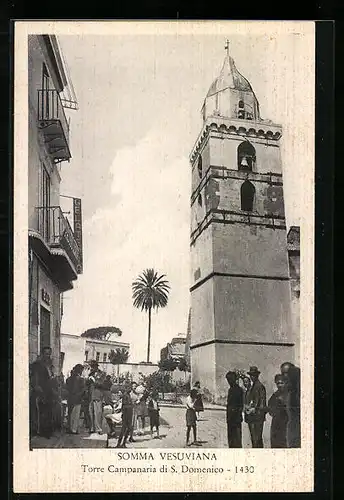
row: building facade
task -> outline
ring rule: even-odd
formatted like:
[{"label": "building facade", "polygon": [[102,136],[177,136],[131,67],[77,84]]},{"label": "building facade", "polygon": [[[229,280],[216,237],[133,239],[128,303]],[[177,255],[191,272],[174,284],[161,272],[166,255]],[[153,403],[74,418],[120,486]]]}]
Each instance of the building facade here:
[{"label": "building facade", "polygon": [[291,226],[288,233],[287,240],[289,266],[291,293],[291,304],[292,330],[295,341],[295,362],[298,366],[300,363],[300,344],[298,341],[300,334],[300,260],[300,227],[296,226]]},{"label": "building facade", "polygon": [[124,375],[128,373],[133,380],[139,381],[141,374],[148,375],[158,370],[158,365],[153,363],[134,363],[129,361],[118,365],[112,364],[109,360],[109,355],[111,351],[119,348],[128,350],[130,356],[130,345],[129,343],[112,340],[100,340],[87,338],[76,335],[65,334],[61,334],[61,352],[63,360],[62,369],[63,374],[67,379],[72,368],[78,363],[85,364],[92,360],[97,360],[99,364],[99,368],[106,373],[113,376]]},{"label": "building facade", "polygon": [[128,343],[117,341],[108,340],[88,339],[86,337],[85,354],[85,362],[92,360],[94,360],[98,362],[100,366],[109,362],[109,357],[111,350],[121,349],[125,349],[129,352],[130,345]]},{"label": "building facade", "polygon": [[291,327],[291,299],[280,143],[282,132],[281,126],[261,118],[258,101],[250,83],[239,72],[232,57],[227,53],[220,73],[211,86],[202,107],[203,125],[190,156],[192,171],[191,220],[191,353],[192,379],[197,380],[213,395],[215,401],[224,400],[228,387],[224,374],[231,369],[246,370],[252,365],[258,366],[262,372],[261,378],[269,390],[273,390],[273,379],[283,361],[294,361],[294,339]]},{"label": "building facade", "polygon": [[187,357],[187,338],[185,334],[179,334],[178,336],[173,338],[171,342],[167,343],[165,347],[161,349],[160,354],[160,360],[162,361],[166,359],[171,360],[178,362]]},{"label": "building facade", "polygon": [[63,358],[63,372],[66,377],[72,368],[78,363],[85,364],[93,359],[98,362],[101,369],[105,371],[103,368],[109,364],[109,355],[111,350],[115,350],[120,348],[129,351],[130,347],[129,343],[118,341],[93,339],[75,335],[65,334],[61,334],[61,351]]},{"label": "building facade", "polygon": [[73,227],[61,209],[60,196],[60,183],[64,168],[70,168],[68,164],[71,157],[69,120],[67,116],[67,108],[77,108],[76,102],[71,100],[67,102],[63,95],[71,84],[69,79],[61,50],[56,37],[51,35],[29,35],[28,40],[28,82],[29,130],[28,182],[29,276],[29,361],[33,362],[45,346],[51,347],[55,373],[59,375],[61,368],[60,329],[62,314],[62,293],[73,288],[73,283],[82,271],[82,252],[81,199],[73,199]]}]

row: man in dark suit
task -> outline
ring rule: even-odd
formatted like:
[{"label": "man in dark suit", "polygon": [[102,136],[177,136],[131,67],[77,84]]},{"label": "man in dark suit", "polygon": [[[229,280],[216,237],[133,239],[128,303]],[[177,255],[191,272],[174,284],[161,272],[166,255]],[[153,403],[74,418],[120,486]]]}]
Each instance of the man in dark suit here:
[{"label": "man in dark suit", "polygon": [[300,407],[300,369],[290,362],[286,362],[281,365],[281,373],[287,378],[288,384],[288,393],[289,393],[287,409],[288,414],[287,435],[288,448],[297,448],[301,447],[301,430]]},{"label": "man in dark suit", "polygon": [[36,361],[32,363],[30,368],[31,376],[31,382],[33,389],[33,397],[36,408],[37,426],[36,430],[37,434],[48,439],[53,435],[53,414],[54,392],[53,382],[54,374],[51,356],[52,354],[52,350],[48,345],[42,349],[42,354],[38,357]]},{"label": "man in dark suit", "polygon": [[244,397],[243,390],[239,386],[237,382],[236,372],[229,371],[225,376],[230,387],[228,391],[226,419],[227,419],[228,447],[231,448],[242,448],[242,414],[244,402]]},{"label": "man in dark suit", "polygon": [[247,394],[246,421],[248,424],[250,432],[252,445],[253,448],[264,448],[262,436],[266,413],[266,390],[263,384],[259,380],[260,372],[256,366],[252,366],[247,374],[251,377],[252,384]]}]

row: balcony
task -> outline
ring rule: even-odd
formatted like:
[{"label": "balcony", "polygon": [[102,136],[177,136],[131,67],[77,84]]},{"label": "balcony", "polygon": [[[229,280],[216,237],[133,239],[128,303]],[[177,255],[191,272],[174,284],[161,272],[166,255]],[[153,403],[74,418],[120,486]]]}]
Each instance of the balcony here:
[{"label": "balcony", "polygon": [[49,154],[53,161],[57,163],[64,161],[68,161],[71,157],[69,146],[69,126],[62,102],[58,93],[56,90],[38,90],[38,127],[42,130]]},{"label": "balcony", "polygon": [[71,282],[77,278],[78,274],[82,274],[82,251],[77,242],[70,224],[59,206],[51,207],[37,207],[37,223],[36,230],[29,231],[31,242],[31,246],[48,268],[54,280],[59,286],[62,292],[72,288]]}]

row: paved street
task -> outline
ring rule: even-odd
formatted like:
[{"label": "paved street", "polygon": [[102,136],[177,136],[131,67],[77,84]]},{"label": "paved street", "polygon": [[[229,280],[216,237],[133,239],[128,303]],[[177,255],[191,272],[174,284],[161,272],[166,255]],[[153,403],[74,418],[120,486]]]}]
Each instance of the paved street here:
[{"label": "paved street", "polygon": [[[148,427],[148,418],[147,423],[146,432],[144,436],[135,436],[135,443],[127,443],[127,447],[132,449],[141,448],[181,448],[185,446],[185,435],[186,431],[185,420],[185,409],[180,407],[161,407],[161,414],[160,439],[151,439]],[[210,409],[204,411],[197,426],[198,433],[198,437],[201,447],[208,448],[227,448],[227,433],[225,417],[225,410],[218,410]],[[36,437],[32,439],[32,448],[105,448],[107,444],[107,435],[89,434],[82,430],[79,435],[72,435],[65,433],[55,433],[53,437],[49,440],[41,437]],[[243,448],[251,448],[249,432],[247,424],[243,423]],[[265,447],[269,447],[270,419],[267,419],[264,429],[264,443]],[[109,447],[115,447],[117,443],[117,439],[111,439],[109,442]]]},{"label": "paved street", "polygon": [[90,435],[87,431],[82,431],[77,435],[72,435],[64,432],[56,433],[49,439],[38,436],[33,437],[31,443],[32,449],[49,448],[105,448],[106,446],[107,437],[105,434],[101,436],[97,434]]},{"label": "paved street", "polygon": [[[161,424],[160,431],[161,439],[151,439],[149,432],[144,436],[135,436],[135,443],[126,445],[131,448],[180,448],[185,446],[185,435],[186,431],[185,418],[185,408],[179,408],[163,407],[160,412],[161,416]],[[207,448],[227,448],[227,439],[226,414],[224,410],[205,410],[197,426],[198,434],[198,438],[201,442],[202,447]],[[243,447],[247,448],[251,448],[248,426],[244,422],[243,427]],[[264,426],[264,443],[265,447],[269,447],[270,418]],[[116,438],[109,442],[110,447],[116,446]]]}]

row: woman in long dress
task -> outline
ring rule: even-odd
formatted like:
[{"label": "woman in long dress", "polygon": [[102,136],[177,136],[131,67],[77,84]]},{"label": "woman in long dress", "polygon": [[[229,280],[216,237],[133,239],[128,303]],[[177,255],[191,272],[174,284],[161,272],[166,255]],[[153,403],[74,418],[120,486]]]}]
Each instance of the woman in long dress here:
[{"label": "woman in long dress", "polygon": [[272,417],[270,436],[271,448],[287,448],[287,436],[288,414],[287,410],[288,398],[288,390],[287,381],[284,375],[279,374],[275,376],[275,381],[277,388],[277,392],[273,393],[268,402],[268,409],[269,413]]}]

